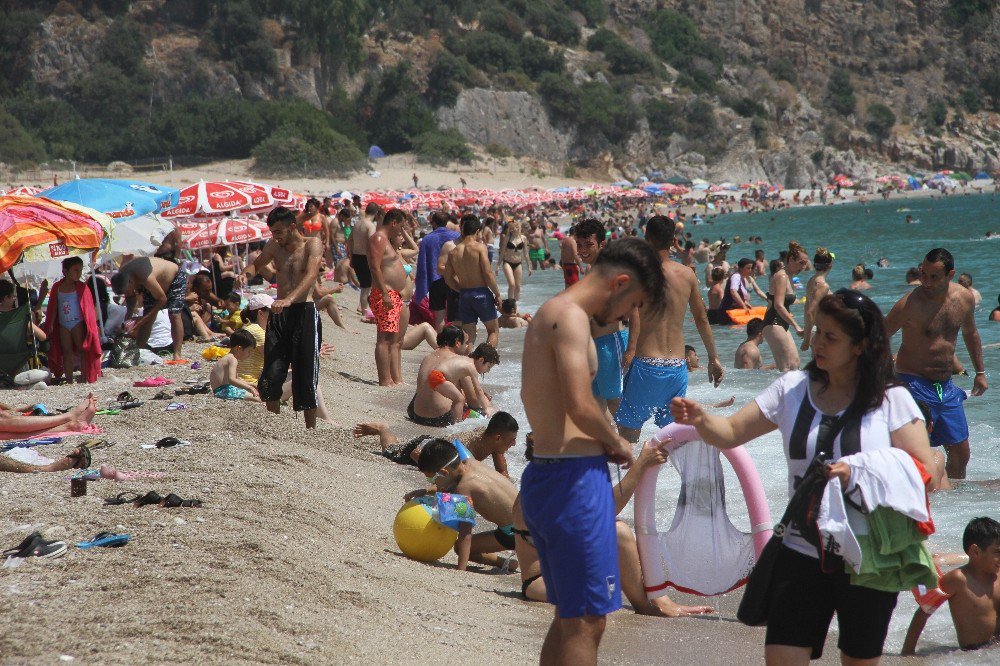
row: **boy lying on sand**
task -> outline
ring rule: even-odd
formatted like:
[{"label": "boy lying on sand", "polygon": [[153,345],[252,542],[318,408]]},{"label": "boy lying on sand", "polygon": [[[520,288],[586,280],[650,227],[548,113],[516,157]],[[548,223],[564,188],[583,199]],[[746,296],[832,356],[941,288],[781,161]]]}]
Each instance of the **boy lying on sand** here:
[{"label": "boy lying on sand", "polygon": [[912,618],[902,649],[901,655],[913,655],[918,641],[927,620],[933,612],[947,601],[956,632],[960,649],[973,650],[1000,642],[1000,556],[1000,523],[990,518],[975,518],[968,524],[963,535],[963,548],[969,558],[969,563],[940,577],[939,587],[922,596],[919,607]]},{"label": "boy lying on sand", "polygon": [[[463,457],[453,444],[443,439],[433,439],[423,446],[418,462],[418,467],[432,485],[429,489],[412,491],[404,496],[404,501],[437,492],[462,494],[469,498],[477,513],[484,518],[500,526],[493,530],[472,534],[472,526],[464,523],[460,526],[458,539],[454,548],[458,558],[458,570],[466,571],[469,560],[489,566],[500,566],[500,559],[495,553],[513,549],[514,543],[512,508],[518,492],[509,479],[471,457]],[[511,560],[507,565],[512,572],[517,570],[517,563]]]},{"label": "boy lying on sand", "polygon": [[230,353],[224,356],[217,361],[210,374],[210,381],[213,394],[218,398],[228,400],[241,400],[260,401],[258,390],[255,386],[239,377],[237,370],[239,362],[245,360],[256,346],[256,341],[252,334],[240,328],[230,335]]},{"label": "boy lying on sand", "polygon": [[[476,460],[482,461],[491,456],[495,470],[509,478],[505,454],[515,442],[519,428],[517,421],[507,412],[496,412],[486,427],[463,432],[457,435],[457,439],[468,448]],[[424,445],[434,437],[430,435],[421,435],[400,444],[398,439],[387,424],[378,422],[357,423],[353,432],[355,439],[368,435],[379,435],[383,455],[390,460],[399,464],[416,466]]]}]

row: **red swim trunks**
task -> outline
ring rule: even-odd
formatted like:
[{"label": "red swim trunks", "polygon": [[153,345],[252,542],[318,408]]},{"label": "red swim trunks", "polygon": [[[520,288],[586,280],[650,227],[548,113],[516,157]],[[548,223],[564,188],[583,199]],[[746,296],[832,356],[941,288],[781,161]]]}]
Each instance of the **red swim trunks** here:
[{"label": "red swim trunks", "polygon": [[369,306],[375,318],[378,331],[386,333],[397,333],[399,329],[400,314],[403,306],[403,302],[400,293],[390,289],[389,292],[391,303],[391,307],[387,309],[383,301],[381,292],[373,289],[369,295],[368,300]]},{"label": "red swim trunks", "polygon": [[580,272],[579,265],[575,263],[571,263],[569,264],[562,264],[562,268],[564,273],[564,277],[565,287],[567,288],[580,281]]}]

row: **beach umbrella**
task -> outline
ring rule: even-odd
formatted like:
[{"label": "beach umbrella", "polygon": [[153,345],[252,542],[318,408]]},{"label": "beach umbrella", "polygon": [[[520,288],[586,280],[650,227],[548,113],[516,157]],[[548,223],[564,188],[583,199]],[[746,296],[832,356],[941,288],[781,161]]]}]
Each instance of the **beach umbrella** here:
[{"label": "beach umbrella", "polygon": [[977,173],[973,176],[974,181],[975,180],[986,180],[990,179],[990,175],[985,172],[981,171]]},{"label": "beach umbrella", "polygon": [[689,186],[693,183],[691,180],[683,176],[679,175],[675,175],[663,181],[667,184],[685,186]]},{"label": "beach umbrella", "polygon": [[125,254],[135,254],[145,256],[153,255],[165,236],[173,230],[174,226],[171,222],[157,215],[147,214],[115,224],[113,235],[104,252],[113,256],[117,256]]},{"label": "beach umbrella", "polygon": [[19,186],[3,192],[0,192],[0,195],[5,196],[34,196],[40,193],[44,188],[32,186]]},{"label": "beach umbrella", "polygon": [[40,195],[59,201],[68,201],[86,206],[104,213],[118,222],[165,210],[177,205],[180,190],[138,181],[113,179],[87,178],[89,179],[75,179],[43,191]]},{"label": "beach umbrella", "polygon": [[239,211],[247,212],[272,208],[278,204],[274,193],[281,195],[281,200],[290,202],[294,200],[294,195],[290,191],[270,186],[237,181],[202,181],[184,188],[180,191],[177,205],[163,212],[163,216],[169,218],[219,215]]},{"label": "beach umbrella", "polygon": [[42,261],[89,253],[99,249],[112,231],[113,222],[108,215],[80,205],[68,202],[59,202],[42,197],[4,196],[0,200],[0,272],[5,272],[20,260],[31,261]]},{"label": "beach umbrella", "polygon": [[249,218],[225,218],[218,222],[216,233],[217,245],[232,245],[243,243],[255,242],[271,238],[271,232],[267,225],[262,221]]},{"label": "beach umbrella", "polygon": [[177,227],[181,234],[181,240],[182,248],[190,250],[197,250],[215,247],[218,243],[218,236],[219,220],[209,220],[202,222],[188,221],[178,224]]}]

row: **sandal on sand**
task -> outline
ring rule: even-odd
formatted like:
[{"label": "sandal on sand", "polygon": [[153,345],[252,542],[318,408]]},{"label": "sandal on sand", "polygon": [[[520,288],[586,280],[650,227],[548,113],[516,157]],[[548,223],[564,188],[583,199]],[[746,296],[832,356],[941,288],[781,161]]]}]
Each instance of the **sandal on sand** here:
[{"label": "sandal on sand", "polygon": [[189,508],[200,508],[202,505],[202,501],[198,499],[185,500],[173,493],[169,493],[162,501],[160,505],[166,508],[174,508],[178,507]]},{"label": "sandal on sand", "polygon": [[190,361],[186,359],[170,359],[162,361],[164,365],[182,365],[190,363]]},{"label": "sandal on sand", "polygon": [[186,387],[179,389],[174,393],[177,395],[189,395],[206,394],[211,391],[211,383],[195,383],[191,384],[189,383]]},{"label": "sandal on sand", "polygon": [[92,451],[100,449],[109,448],[114,445],[106,439],[92,438],[88,438],[82,442],[80,446],[88,448]]},{"label": "sandal on sand", "polygon": [[166,407],[164,411],[169,411],[167,412],[186,410],[189,408],[186,404],[177,402],[172,402]]},{"label": "sandal on sand", "polygon": [[161,376],[157,376],[155,377],[148,377],[142,380],[134,382],[133,386],[138,387],[160,387],[173,384],[173,380],[167,379]]},{"label": "sandal on sand", "polygon": [[152,400],[171,400],[174,396],[169,392],[165,390],[161,390],[153,396]]},{"label": "sandal on sand", "polygon": [[114,402],[122,403],[133,402],[137,401],[136,397],[126,390],[118,394]]},{"label": "sandal on sand", "polygon": [[155,491],[149,491],[147,494],[135,500],[133,503],[135,507],[140,507],[148,505],[158,505],[164,499]]},{"label": "sandal on sand", "polygon": [[[107,408],[109,409],[104,409],[96,411],[94,415],[117,415],[121,413],[121,408]],[[110,404],[116,404],[115,402]]]},{"label": "sandal on sand", "polygon": [[90,467],[92,460],[91,449],[85,446],[81,446],[65,457],[75,461],[73,465],[73,469],[86,469]]},{"label": "sandal on sand", "polygon": [[184,446],[191,444],[185,440],[181,440],[175,437],[169,436],[157,441],[153,446],[156,448],[168,448],[178,446]]},{"label": "sandal on sand", "polygon": [[66,552],[67,546],[63,541],[49,541],[44,539],[40,532],[33,532],[17,546],[3,551],[3,555],[13,558],[18,558],[37,557],[41,559],[49,559],[61,556]]},{"label": "sandal on sand", "polygon": [[122,505],[134,502],[142,496],[138,493],[132,492],[123,492],[111,498],[106,498],[103,505]]},{"label": "sandal on sand", "polygon": [[118,534],[111,532],[100,532],[88,541],[79,542],[75,544],[78,548],[85,549],[96,547],[121,547],[127,544],[131,537],[127,534]]}]

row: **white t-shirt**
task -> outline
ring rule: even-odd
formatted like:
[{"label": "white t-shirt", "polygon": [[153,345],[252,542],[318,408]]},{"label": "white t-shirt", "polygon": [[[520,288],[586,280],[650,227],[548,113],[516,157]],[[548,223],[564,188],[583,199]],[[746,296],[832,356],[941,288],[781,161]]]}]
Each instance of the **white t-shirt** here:
[{"label": "white t-shirt", "polygon": [[157,349],[172,346],[172,329],[168,313],[166,309],[162,309],[157,312],[147,344],[150,349]]},{"label": "white t-shirt", "polygon": [[[808,374],[804,371],[790,371],[781,376],[755,399],[765,418],[777,425],[782,436],[788,469],[788,490],[790,498],[817,451],[817,437],[824,419],[829,424],[844,412],[833,415],[824,415],[813,403],[809,389]],[[836,460],[848,455],[891,447],[891,433],[916,419],[922,420],[923,416],[906,387],[898,386],[887,389],[884,402],[876,409],[865,413],[862,418],[849,420],[834,440],[832,459]],[[785,532],[784,544],[805,555],[817,557],[816,549],[792,529]],[[854,534],[867,534],[867,526],[863,514],[848,506],[848,518]]]},{"label": "white t-shirt", "polygon": [[743,280],[742,276],[739,272],[735,272],[730,277],[728,281],[728,289],[731,291],[736,291],[746,303],[748,297],[748,291]]}]

